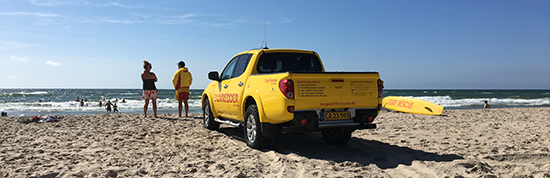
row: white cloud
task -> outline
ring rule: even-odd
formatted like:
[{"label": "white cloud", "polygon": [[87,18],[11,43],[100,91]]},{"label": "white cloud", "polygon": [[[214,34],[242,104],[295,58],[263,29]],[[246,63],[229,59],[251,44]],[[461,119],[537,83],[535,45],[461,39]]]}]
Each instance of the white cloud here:
[{"label": "white cloud", "polygon": [[49,25],[55,25],[63,23],[59,21],[54,19],[40,19],[38,23],[37,24],[46,26]]},{"label": "white cloud", "polygon": [[108,3],[103,6],[113,6],[123,8],[133,9],[136,8],[143,8],[143,6],[142,5],[134,6],[133,6],[122,4],[118,2],[110,2],[112,3]]},{"label": "white cloud", "polygon": [[78,1],[70,0],[30,0],[29,2],[34,5],[41,6],[47,6],[49,7],[67,5],[87,5],[90,3],[84,0],[76,0]]},{"label": "white cloud", "polygon": [[4,50],[14,48],[23,48],[31,46],[31,45],[23,43],[10,41],[4,41],[0,40],[0,50]]},{"label": "white cloud", "polygon": [[51,13],[32,12],[31,12],[2,12],[4,13],[0,13],[1,15],[16,16],[29,16],[46,17],[62,17],[62,15]]},{"label": "white cloud", "polygon": [[151,17],[149,15],[145,14],[140,14],[136,13],[131,15],[138,17],[139,18],[145,19],[149,19]]},{"label": "white cloud", "polygon": [[61,64],[57,62],[51,61],[53,60],[49,60],[45,63],[48,65],[55,66],[60,66]]},{"label": "white cloud", "polygon": [[293,21],[291,19],[285,18],[281,18],[283,19],[279,19],[277,22],[277,23],[286,24],[290,23]]},{"label": "white cloud", "polygon": [[12,56],[14,55],[10,56],[10,59],[13,60],[23,62],[28,62],[29,60],[29,58],[25,56],[19,56],[21,57],[17,56]]},{"label": "white cloud", "polygon": [[59,24],[62,22],[58,20],[63,18],[65,17],[59,14],[52,13],[32,12],[0,12],[0,15],[13,16],[25,16],[34,17],[38,18],[38,24],[41,25],[52,25]]},{"label": "white cloud", "polygon": [[165,24],[178,24],[189,23],[194,21],[189,18],[196,16],[194,14],[190,13],[179,16],[174,16],[164,17],[164,19],[159,20],[158,23]]},{"label": "white cloud", "polygon": [[103,22],[114,23],[129,24],[141,23],[143,21],[139,21],[125,20],[117,20],[109,19],[105,19],[101,21]]}]

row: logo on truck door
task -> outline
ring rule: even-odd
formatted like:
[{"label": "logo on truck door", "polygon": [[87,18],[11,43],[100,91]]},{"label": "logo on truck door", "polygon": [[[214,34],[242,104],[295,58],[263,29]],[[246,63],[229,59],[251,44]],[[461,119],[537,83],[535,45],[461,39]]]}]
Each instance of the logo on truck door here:
[{"label": "logo on truck door", "polygon": [[268,78],[270,79],[265,79],[265,83],[276,83],[278,80],[274,78]]},{"label": "logo on truck door", "polygon": [[239,94],[215,94],[214,97],[214,102],[232,103],[238,103]]}]

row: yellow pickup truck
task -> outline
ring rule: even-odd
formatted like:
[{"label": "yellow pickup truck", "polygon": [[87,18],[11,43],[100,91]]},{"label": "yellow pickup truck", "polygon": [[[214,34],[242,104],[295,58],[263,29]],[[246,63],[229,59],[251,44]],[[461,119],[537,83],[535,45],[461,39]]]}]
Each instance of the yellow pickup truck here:
[{"label": "yellow pickup truck", "polygon": [[331,144],[345,144],[350,140],[352,132],[357,129],[369,129],[376,128],[374,120],[381,109],[383,82],[377,72],[326,72],[318,54],[314,51],[291,49],[255,49],[239,53],[232,58],[220,74],[216,71],[211,72],[207,75],[212,81],[202,93],[202,103],[204,127],[211,130],[218,130],[222,123],[240,127],[244,127],[244,137],[248,146],[256,149],[269,147],[272,138],[282,134],[320,131],[325,142]]}]

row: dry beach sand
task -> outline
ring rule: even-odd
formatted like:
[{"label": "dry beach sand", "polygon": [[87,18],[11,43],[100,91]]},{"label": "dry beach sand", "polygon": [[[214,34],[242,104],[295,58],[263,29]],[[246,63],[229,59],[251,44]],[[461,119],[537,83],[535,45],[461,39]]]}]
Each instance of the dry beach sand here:
[{"label": "dry beach sand", "polygon": [[320,134],[312,133],[297,135],[287,135],[275,140],[269,149],[255,150],[247,147],[243,141],[241,129],[222,125],[220,132],[203,129],[199,113],[187,118],[177,118],[175,114],[160,114],[160,118],[145,118],[137,114],[119,114],[64,116],[58,122],[21,124],[12,117],[0,117],[0,177],[39,177],[43,178],[58,177],[550,177],[550,108],[505,108],[507,109],[445,110],[442,116],[429,116],[383,111],[375,121],[378,125],[377,129],[356,131],[348,144],[340,146],[328,145],[323,142]]}]

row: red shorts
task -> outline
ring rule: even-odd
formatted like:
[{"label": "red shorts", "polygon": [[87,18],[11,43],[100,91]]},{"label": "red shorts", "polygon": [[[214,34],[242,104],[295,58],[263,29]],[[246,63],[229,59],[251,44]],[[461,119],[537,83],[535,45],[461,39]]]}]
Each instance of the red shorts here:
[{"label": "red shorts", "polygon": [[142,94],[142,98],[146,100],[152,99],[156,99],[158,96],[158,91],[156,90],[143,90]]},{"label": "red shorts", "polygon": [[177,94],[175,99],[179,101],[183,101],[183,100],[187,101],[189,98],[189,92],[181,92]]}]

